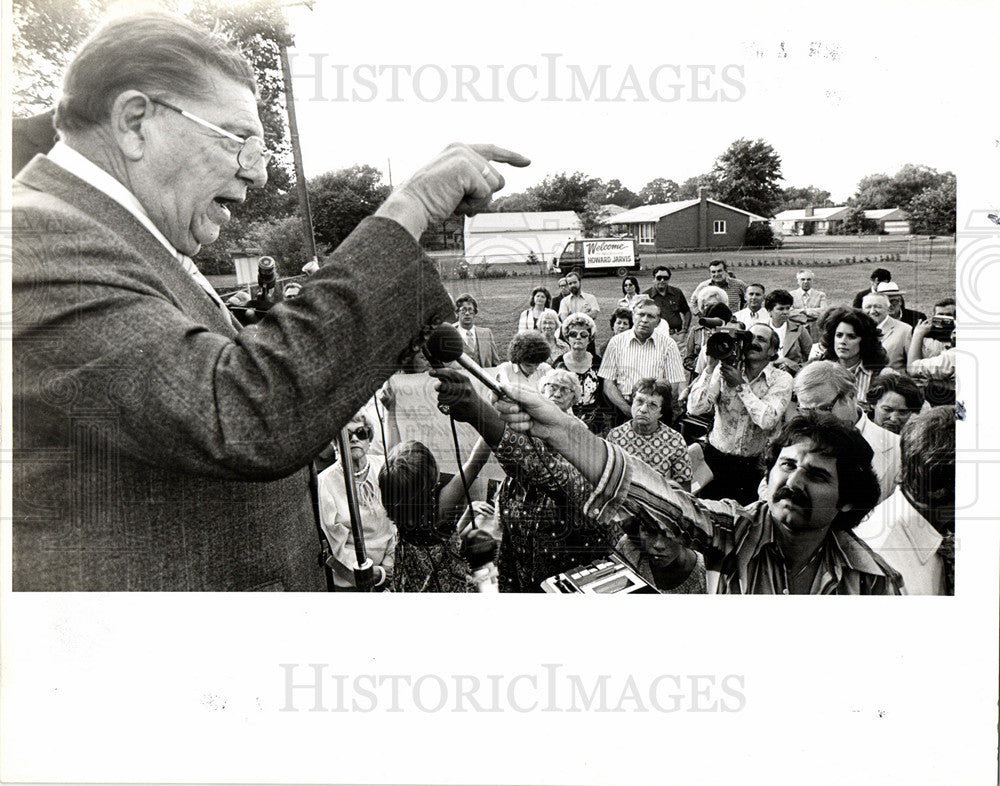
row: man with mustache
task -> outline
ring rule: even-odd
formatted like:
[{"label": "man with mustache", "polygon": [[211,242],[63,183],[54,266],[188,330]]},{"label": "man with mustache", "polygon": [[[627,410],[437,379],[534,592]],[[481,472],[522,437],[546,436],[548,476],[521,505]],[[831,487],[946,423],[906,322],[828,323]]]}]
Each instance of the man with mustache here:
[{"label": "man with mustache", "polygon": [[530,432],[570,461],[595,488],[584,509],[587,514],[606,522],[621,514],[639,516],[679,528],[704,555],[711,575],[710,591],[725,594],[901,594],[902,582],[898,574],[851,531],[876,504],[880,488],[871,467],[872,450],[856,430],[825,412],[794,417],[769,445],[766,493],[761,500],[744,508],[731,500],[714,501],[694,498],[634,457],[580,427],[532,390],[507,388],[509,400],[501,399],[496,405],[512,429]]}]

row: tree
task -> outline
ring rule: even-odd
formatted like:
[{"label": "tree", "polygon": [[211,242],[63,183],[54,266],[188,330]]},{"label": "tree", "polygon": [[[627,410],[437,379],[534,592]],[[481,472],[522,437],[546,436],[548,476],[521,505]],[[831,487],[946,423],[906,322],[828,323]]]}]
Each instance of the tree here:
[{"label": "tree", "polygon": [[951,172],[939,173],[933,168],[920,165],[906,164],[893,176],[882,174],[875,174],[864,177],[859,181],[858,188],[850,204],[866,209],[905,208],[913,198],[925,190],[935,188],[943,184],[950,177],[955,177]]},{"label": "tree", "polygon": [[776,208],[776,213],[784,210],[799,209],[810,207],[828,207],[834,205],[829,192],[810,185],[804,188],[790,187],[782,190],[782,201]]},{"label": "tree", "polygon": [[537,200],[537,211],[551,211],[570,210],[576,212],[582,212],[586,210],[588,198],[592,190],[603,188],[601,182],[587,176],[583,173],[578,171],[570,175],[563,173],[548,176],[538,185],[528,190]]},{"label": "tree", "polygon": [[647,183],[640,191],[638,195],[639,204],[643,205],[662,204],[677,201],[678,197],[679,187],[675,181],[665,178],[655,178]]},{"label": "tree", "polygon": [[718,183],[715,198],[730,205],[763,216],[770,217],[782,200],[782,192],[777,183],[781,180],[781,159],[772,146],[762,139],[752,141],[742,138],[733,142],[725,152],[717,158],[713,171]]},{"label": "tree", "polygon": [[686,179],[679,187],[676,197],[677,200],[684,200],[698,198],[698,188],[704,187],[708,195],[712,196],[718,194],[719,183],[718,179],[714,173],[706,173]]},{"label": "tree", "polygon": [[782,244],[782,239],[776,236],[769,222],[755,221],[749,224],[744,238],[743,247],[780,248]]},{"label": "tree", "polygon": [[612,179],[603,185],[603,191],[596,186],[591,189],[591,198],[596,198],[603,204],[612,204],[630,209],[641,203],[637,194],[623,185],[618,179]]},{"label": "tree", "polygon": [[914,234],[954,234],[956,230],[956,178],[948,172],[949,176],[939,185],[933,188],[926,189],[912,199],[906,207]]},{"label": "tree", "polygon": [[327,243],[331,248],[336,248],[355,228],[365,218],[373,214],[391,192],[389,186],[382,183],[382,173],[373,167],[366,165],[356,165],[348,168],[324,174],[310,180],[308,185],[317,242]]},{"label": "tree", "polygon": [[27,116],[45,111],[53,106],[63,72],[73,52],[96,26],[112,0],[80,0],[76,2],[61,0],[15,0],[12,6],[13,25],[12,48],[14,75],[12,94],[14,116]]},{"label": "tree", "polygon": [[852,206],[849,210],[843,222],[843,234],[875,234],[878,230],[878,226],[877,222],[864,216],[864,209],[857,206]]},{"label": "tree", "polygon": [[539,210],[538,203],[538,197],[529,191],[527,192],[520,192],[507,195],[494,200],[491,208],[492,212],[534,212]]}]

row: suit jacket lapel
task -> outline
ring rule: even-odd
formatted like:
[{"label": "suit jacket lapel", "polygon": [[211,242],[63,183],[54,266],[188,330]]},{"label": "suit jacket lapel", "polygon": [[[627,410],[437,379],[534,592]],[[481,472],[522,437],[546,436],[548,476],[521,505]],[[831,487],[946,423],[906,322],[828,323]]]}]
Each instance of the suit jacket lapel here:
[{"label": "suit jacket lapel", "polygon": [[183,268],[180,263],[128,210],[105,194],[41,156],[32,162],[18,175],[17,180],[28,186],[55,196],[89,215],[112,231],[142,259],[143,264],[134,271],[146,283],[167,296],[175,306],[196,321],[208,324],[214,332],[236,335],[236,328],[217,305]]}]

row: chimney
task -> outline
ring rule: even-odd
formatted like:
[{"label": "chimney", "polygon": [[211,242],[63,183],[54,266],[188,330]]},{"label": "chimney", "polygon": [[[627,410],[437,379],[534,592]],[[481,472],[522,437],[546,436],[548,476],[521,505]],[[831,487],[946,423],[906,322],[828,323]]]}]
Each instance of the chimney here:
[{"label": "chimney", "polygon": [[812,206],[807,206],[805,209],[804,216],[807,217],[813,217],[814,215],[814,207]]},{"label": "chimney", "polygon": [[698,248],[703,249],[708,248],[708,221],[707,188],[703,186],[699,186],[697,190],[699,199],[698,212]]}]

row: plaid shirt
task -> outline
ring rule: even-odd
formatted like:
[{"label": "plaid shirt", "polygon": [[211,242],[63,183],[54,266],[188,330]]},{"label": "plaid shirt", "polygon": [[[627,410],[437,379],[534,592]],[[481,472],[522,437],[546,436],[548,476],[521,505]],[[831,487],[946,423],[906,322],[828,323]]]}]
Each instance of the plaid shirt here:
[{"label": "plaid shirt", "polygon": [[[675,525],[692,538],[694,547],[705,555],[708,569],[720,573],[715,592],[722,594],[791,594],[791,581],[765,503],[758,502],[744,509],[732,500],[717,501],[697,498],[685,492],[618,446],[605,442],[606,455],[603,473],[585,507],[587,515],[609,521],[623,510],[637,516]],[[881,557],[850,531],[830,529],[817,554],[817,568],[808,594],[871,595],[901,595],[902,578]]]},{"label": "plaid shirt", "polygon": [[[729,301],[729,309],[734,313],[746,306],[746,295],[747,283],[729,274],[726,286],[719,287],[727,292]],[[692,301],[697,304],[698,293],[704,288],[708,286],[718,286],[710,278],[699,283],[692,294]]]}]

